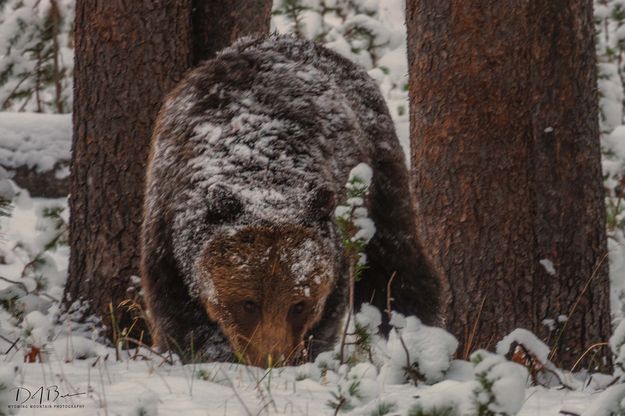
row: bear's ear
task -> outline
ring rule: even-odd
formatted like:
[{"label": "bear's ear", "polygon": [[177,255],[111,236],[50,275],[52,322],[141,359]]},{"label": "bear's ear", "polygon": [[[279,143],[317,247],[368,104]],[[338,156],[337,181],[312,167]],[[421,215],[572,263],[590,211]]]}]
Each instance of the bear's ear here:
[{"label": "bear's ear", "polygon": [[236,195],[233,189],[226,185],[220,184],[215,184],[209,187],[207,195],[207,221],[211,223],[216,223],[235,220],[243,211],[243,204],[238,195]]},{"label": "bear's ear", "polygon": [[336,202],[334,192],[325,186],[319,186],[314,188],[307,202],[305,220],[308,222],[323,221],[329,219],[335,208]]}]

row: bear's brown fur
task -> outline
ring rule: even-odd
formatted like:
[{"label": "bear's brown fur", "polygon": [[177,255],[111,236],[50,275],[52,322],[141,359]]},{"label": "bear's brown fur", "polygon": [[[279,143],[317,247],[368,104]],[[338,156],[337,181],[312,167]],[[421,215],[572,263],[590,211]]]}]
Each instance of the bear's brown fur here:
[{"label": "bear's brown fur", "polygon": [[417,239],[405,159],[394,131],[393,123],[376,83],[360,68],[335,53],[313,43],[292,37],[275,35],[267,38],[244,39],[190,73],[166,99],[156,123],[148,169],[142,240],[142,284],[155,346],[180,353],[185,360],[231,360],[236,356],[262,366],[299,357],[304,341],[310,357],[335,345],[345,313],[348,276],[347,260],[332,213],[336,202],[345,198],[345,186],[350,170],[360,162],[370,165],[374,174],[366,206],[377,230],[366,249],[368,265],[355,289],[356,304],[369,301],[382,310],[387,306],[387,284],[392,275],[393,308],[401,313],[416,315],[429,325],[437,322],[439,283]]},{"label": "bear's brown fur", "polygon": [[[327,299],[333,287],[334,277],[338,271],[333,269],[333,256],[310,231],[300,226],[273,228],[253,226],[240,231],[233,236],[223,235],[216,238],[205,248],[205,252],[198,260],[199,279],[211,286],[200,296],[210,318],[219,323],[234,349],[244,356],[244,361],[259,365],[265,365],[269,356],[275,357],[274,362],[282,356],[289,362],[299,357],[303,349],[303,336],[319,321]],[[319,258],[314,262],[301,262],[314,253]]]}]

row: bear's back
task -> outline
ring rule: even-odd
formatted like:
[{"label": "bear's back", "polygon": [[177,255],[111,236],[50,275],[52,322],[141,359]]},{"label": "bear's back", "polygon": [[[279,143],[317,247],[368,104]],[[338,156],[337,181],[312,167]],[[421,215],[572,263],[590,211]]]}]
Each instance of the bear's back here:
[{"label": "bear's back", "polygon": [[203,243],[197,236],[212,235],[221,224],[206,224],[211,186],[228,186],[241,200],[245,212],[237,218],[237,224],[263,223],[267,224],[297,223],[312,191],[319,185],[328,186],[339,198],[350,169],[361,162],[371,163],[373,153],[378,161],[380,152],[395,160],[403,158],[388,111],[375,83],[364,71],[337,54],[311,42],[288,36],[273,35],[267,38],[243,39],[192,71],[168,97],[158,117],[153,141],[148,186],[149,201],[168,213],[177,240],[174,244],[180,262],[188,267]]},{"label": "bear's back", "polygon": [[[375,147],[379,147],[385,137],[372,137],[368,130],[372,124],[390,132],[390,142],[397,142],[390,118],[375,84],[363,71],[338,55],[313,43],[288,36],[272,36],[264,39],[244,39],[194,70],[170,95],[159,115],[153,143],[154,173],[176,177],[178,190],[204,189],[216,183],[227,183],[240,189],[252,199],[268,202],[272,207],[258,207],[266,215],[278,208],[280,218],[285,218],[285,209],[292,205],[292,198],[302,194],[302,184],[343,183],[350,168],[361,162],[368,162]],[[282,196],[289,200],[281,204]]]}]

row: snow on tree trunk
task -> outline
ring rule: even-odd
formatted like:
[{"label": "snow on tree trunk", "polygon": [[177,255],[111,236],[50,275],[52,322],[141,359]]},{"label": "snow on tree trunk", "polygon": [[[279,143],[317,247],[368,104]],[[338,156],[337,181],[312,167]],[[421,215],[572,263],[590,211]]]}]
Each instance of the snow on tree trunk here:
[{"label": "snow on tree trunk", "polygon": [[[461,348],[465,357],[475,348],[488,348],[517,326],[530,329],[556,348],[554,360],[569,367],[589,346],[607,339],[610,330],[605,223],[598,126],[596,80],[591,0],[543,0],[515,3],[486,0],[454,2],[447,0],[407,0],[408,49],[410,73],[412,165],[418,227],[429,253],[442,271],[446,290],[444,305],[447,325],[463,344]],[[607,359],[607,348],[599,354]]]},{"label": "snow on tree trunk", "polygon": [[[145,166],[153,123],[163,98],[189,68],[232,42],[238,35],[269,31],[268,1],[238,1],[254,18],[239,23],[234,16],[224,20],[220,14],[203,14],[198,19],[195,13],[204,13],[219,2],[203,2],[201,6],[188,1],[176,0],[164,3],[148,0],[137,0],[129,2],[100,2],[78,1],[76,5],[76,42],[74,116],[74,134],[70,207],[71,211],[70,237],[71,255],[64,301],[66,311],[79,311],[82,318],[94,314],[107,325],[109,333],[130,326],[134,315],[118,304],[127,299],[140,302],[135,276],[139,274],[139,230],[141,225]],[[209,26],[216,33],[231,33],[204,47],[202,42],[208,42],[209,37],[203,35]],[[245,26],[246,30],[231,30],[234,23]],[[111,305],[114,311],[115,323],[111,321]],[[86,301],[80,309],[78,301]]]}]

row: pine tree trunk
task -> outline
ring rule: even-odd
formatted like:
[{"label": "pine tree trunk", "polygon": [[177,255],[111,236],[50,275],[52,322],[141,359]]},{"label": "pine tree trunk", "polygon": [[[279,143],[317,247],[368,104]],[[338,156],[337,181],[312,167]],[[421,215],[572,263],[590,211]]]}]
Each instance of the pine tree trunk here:
[{"label": "pine tree trunk", "polygon": [[[446,295],[443,303],[447,326],[460,339],[462,356],[477,348],[490,348],[515,327],[529,328],[555,347],[553,358],[562,365],[571,366],[589,346],[608,339],[610,327],[604,203],[600,159],[596,73],[591,0],[538,0],[531,2],[503,2],[496,0],[407,0],[413,188],[416,201],[418,227],[429,253],[443,274]],[[598,355],[608,360],[605,348]]]},{"label": "pine tree trunk", "polygon": [[220,1],[192,0],[193,6],[192,18],[193,26],[193,54],[200,60],[210,58],[216,52],[231,44],[233,40],[257,33],[268,33],[273,1],[269,0],[236,0]]},{"label": "pine tree trunk", "polygon": [[[126,307],[135,302],[141,304],[138,288],[130,278],[139,274],[139,230],[142,219],[144,174],[153,122],[165,94],[174,87],[188,69],[234,40],[238,31],[230,32],[235,19],[222,20],[219,14],[208,15],[198,20],[194,15],[194,6],[190,0],[158,1],[154,0],[112,1],[96,1],[78,0],[76,6],[74,128],[70,208],[70,241],[71,251],[68,280],[64,300],[66,310],[72,312],[82,303],[80,319],[93,315],[102,320],[107,327],[109,336],[116,329],[128,328],[135,315]],[[245,22],[248,32],[268,32],[270,14],[263,12],[271,1],[248,0],[247,10],[263,4],[265,8],[255,19]],[[208,42],[209,38],[196,35],[205,32],[209,26],[217,33],[232,33],[231,37],[221,37],[204,48],[200,42]],[[119,304],[126,300],[133,301],[123,307]],[[139,337],[137,330],[131,336]],[[213,1],[205,5],[222,3]]]}]

